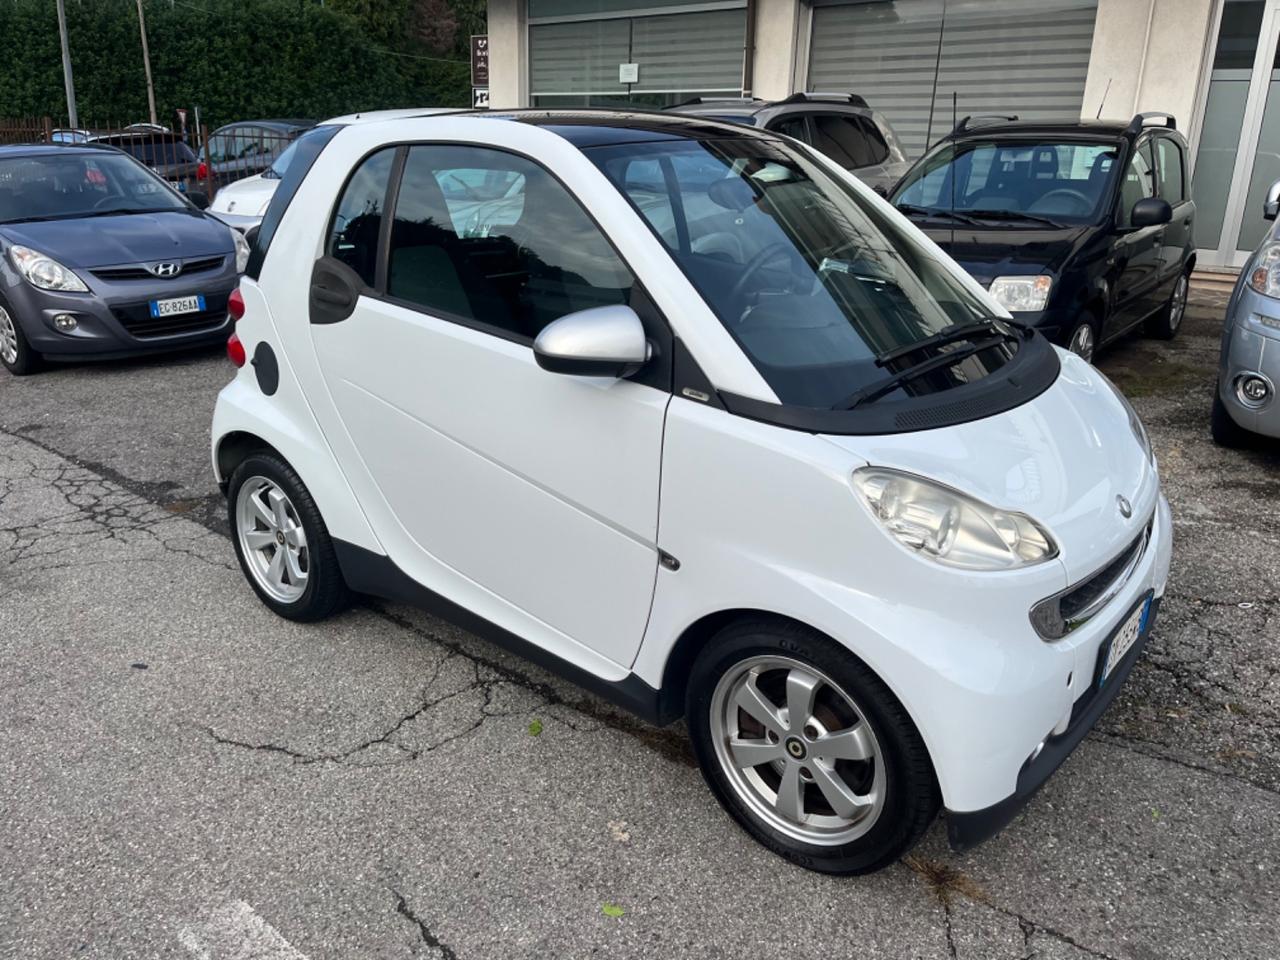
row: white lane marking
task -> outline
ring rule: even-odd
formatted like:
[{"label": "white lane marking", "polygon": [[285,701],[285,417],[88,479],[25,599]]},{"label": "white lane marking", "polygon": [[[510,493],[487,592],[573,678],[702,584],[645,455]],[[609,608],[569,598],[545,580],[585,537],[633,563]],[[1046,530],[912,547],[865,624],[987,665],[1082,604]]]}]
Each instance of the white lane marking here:
[{"label": "white lane marking", "polygon": [[306,956],[296,949],[244,901],[233,900],[211,912],[204,921],[183,927],[178,934],[178,941],[199,960],[307,960]]}]

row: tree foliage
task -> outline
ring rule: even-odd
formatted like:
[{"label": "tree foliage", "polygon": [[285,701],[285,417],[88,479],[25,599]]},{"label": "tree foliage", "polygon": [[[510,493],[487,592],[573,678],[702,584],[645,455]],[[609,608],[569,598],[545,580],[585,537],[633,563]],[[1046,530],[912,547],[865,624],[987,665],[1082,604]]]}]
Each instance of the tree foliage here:
[{"label": "tree foliage", "polygon": [[[455,17],[450,0],[437,0],[445,29],[432,31],[417,0],[225,0],[145,0],[145,11],[159,121],[172,127],[176,108],[198,108],[209,127],[236,120],[276,116],[325,117],[359,110],[411,106],[456,106],[469,104],[469,69],[465,60],[466,38],[457,32],[460,22],[475,23],[476,0],[462,0],[462,17]],[[80,124],[123,124],[147,119],[147,99],[135,0],[66,0],[68,28]],[[0,117],[37,116],[66,117],[55,0],[2,0],[0,16]],[[426,46],[424,32],[438,39],[444,46]]]}]

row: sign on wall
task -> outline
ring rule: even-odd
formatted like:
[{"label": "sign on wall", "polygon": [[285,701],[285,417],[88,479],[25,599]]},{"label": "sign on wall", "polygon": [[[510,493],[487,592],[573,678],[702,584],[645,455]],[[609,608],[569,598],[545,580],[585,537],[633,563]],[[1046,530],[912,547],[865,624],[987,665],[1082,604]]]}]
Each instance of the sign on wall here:
[{"label": "sign on wall", "polygon": [[639,76],[639,65],[635,63],[624,63],[619,65],[619,84],[633,84],[638,82]]},{"label": "sign on wall", "polygon": [[473,109],[487,109],[489,106],[489,88],[477,86],[473,88]]},{"label": "sign on wall", "polygon": [[489,84],[489,39],[487,35],[472,35],[470,39],[471,47],[471,80],[473,87],[487,88]]}]

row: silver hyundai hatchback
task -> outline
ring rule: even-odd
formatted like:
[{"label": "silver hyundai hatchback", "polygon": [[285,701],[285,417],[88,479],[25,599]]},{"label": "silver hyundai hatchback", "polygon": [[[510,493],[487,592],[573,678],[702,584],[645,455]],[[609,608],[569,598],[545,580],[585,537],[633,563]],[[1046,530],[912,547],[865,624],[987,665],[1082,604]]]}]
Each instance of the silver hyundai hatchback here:
[{"label": "silver hyundai hatchback", "polygon": [[1227,307],[1222,340],[1218,381],[1211,417],[1212,436],[1223,446],[1238,446],[1247,442],[1253,434],[1280,439],[1280,404],[1276,399],[1276,388],[1280,380],[1280,223],[1275,222],[1280,211],[1280,183],[1280,179],[1269,187],[1264,203],[1264,217],[1274,223],[1240,274]]}]

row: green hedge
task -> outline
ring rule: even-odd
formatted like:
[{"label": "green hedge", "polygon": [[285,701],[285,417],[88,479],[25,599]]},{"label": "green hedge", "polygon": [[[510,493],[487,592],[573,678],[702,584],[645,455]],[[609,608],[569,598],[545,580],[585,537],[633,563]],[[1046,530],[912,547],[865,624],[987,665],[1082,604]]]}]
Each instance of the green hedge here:
[{"label": "green hedge", "polygon": [[[469,65],[424,58],[395,25],[408,19],[409,0],[260,0],[147,0],[145,8],[159,122],[175,127],[175,109],[200,107],[202,120],[211,128],[234,120],[271,117],[325,117],[358,110],[410,106],[469,106]],[[65,0],[80,125],[124,124],[147,120],[147,99],[135,0]],[[66,117],[55,0],[1,0],[0,21],[0,117]]]}]

